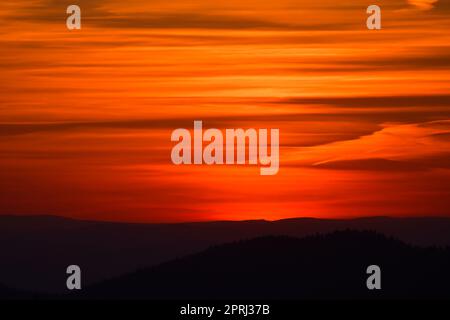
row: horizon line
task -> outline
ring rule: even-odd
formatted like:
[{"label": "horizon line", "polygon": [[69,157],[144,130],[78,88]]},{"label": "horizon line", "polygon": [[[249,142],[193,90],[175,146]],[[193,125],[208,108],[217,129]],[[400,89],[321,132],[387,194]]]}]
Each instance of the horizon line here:
[{"label": "horizon line", "polygon": [[395,216],[385,215],[363,216],[352,217],[332,218],[322,218],[307,216],[301,216],[274,220],[264,219],[227,220],[209,220],[187,221],[166,222],[128,221],[114,220],[88,219],[52,214],[0,214],[0,219],[5,218],[52,218],[75,221],[82,222],[110,223],[125,224],[157,225],[168,225],[210,223],[245,223],[254,222],[273,223],[297,220],[306,220],[329,221],[346,221],[359,220],[382,219],[396,220],[407,219],[450,219],[450,216],[441,215],[425,216]]}]

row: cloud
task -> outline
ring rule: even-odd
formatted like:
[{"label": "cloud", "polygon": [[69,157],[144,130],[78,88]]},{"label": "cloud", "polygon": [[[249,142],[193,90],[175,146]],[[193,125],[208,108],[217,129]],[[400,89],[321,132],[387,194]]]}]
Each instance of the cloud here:
[{"label": "cloud", "polygon": [[[389,122],[400,122],[416,124],[418,128],[430,127],[437,130],[436,126],[447,127],[449,122],[432,120],[450,119],[450,95],[442,94],[438,95],[390,96],[344,97],[305,97],[273,99],[257,99],[245,101],[249,104],[260,105],[272,108],[279,108],[287,105],[283,112],[279,113],[229,114],[218,115],[204,114],[155,118],[111,120],[83,121],[42,123],[38,122],[30,123],[0,123],[0,136],[8,136],[28,134],[38,132],[55,132],[89,130],[107,130],[111,129],[130,130],[146,130],[184,128],[191,128],[194,120],[202,119],[210,127],[220,128],[243,127],[273,127],[284,126],[289,123],[324,122],[322,123],[359,122],[364,123],[365,130],[359,130],[357,135],[353,132],[336,132],[334,137],[318,137],[318,141],[327,142],[346,140],[350,137],[356,138],[363,134],[370,134],[378,130],[379,124]],[[442,132],[436,132],[442,138]]]},{"label": "cloud", "polygon": [[439,52],[423,52],[419,55],[399,56],[387,58],[383,57],[383,58],[378,57],[342,60],[333,61],[335,65],[331,65],[329,69],[327,67],[325,72],[338,72],[349,71],[349,70],[358,72],[365,71],[382,71],[393,70],[397,71],[402,70],[421,70],[450,69],[450,47],[435,48]]},{"label": "cloud", "polygon": [[422,10],[429,10],[433,8],[438,0],[408,0],[409,3],[414,6]]},{"label": "cloud", "polygon": [[418,124],[386,124],[382,130],[373,133],[356,139],[307,148],[300,148],[287,157],[286,165],[295,166],[310,166],[316,168],[324,168],[340,170],[402,171],[421,170],[429,168],[450,168],[450,144],[448,140],[438,138],[435,134],[449,134],[450,130],[444,130],[432,122],[425,126]]},{"label": "cloud", "polygon": [[334,97],[290,98],[282,100],[278,103],[310,105],[328,105],[337,107],[356,108],[390,107],[396,107],[400,108],[417,106],[422,107],[450,107],[450,94],[439,94],[437,95],[425,95],[391,96],[375,96],[353,97]]},{"label": "cloud", "polygon": [[450,142],[450,133],[446,133],[448,132],[444,133],[437,133],[430,136],[433,137],[437,139]]},{"label": "cloud", "polygon": [[314,168],[318,168],[338,170],[359,170],[367,171],[365,170],[374,171],[394,171],[398,172],[405,171],[414,171],[423,170],[427,168],[424,164],[410,162],[404,161],[400,161],[378,158],[370,158],[368,159],[346,160],[330,161],[318,163],[313,165]]},{"label": "cloud", "polygon": [[[116,16],[112,15],[106,18],[87,20],[94,24],[106,28],[139,28],[168,29],[199,28],[208,29],[278,29],[289,28],[289,26],[280,22],[274,22],[235,16],[228,16],[213,14],[153,14],[138,14],[131,16]],[[306,26],[303,28],[314,28],[314,26]]]},{"label": "cloud", "polygon": [[434,8],[434,10],[437,12],[446,12],[450,11],[450,0],[439,0],[435,3]]},{"label": "cloud", "polygon": [[[333,2],[324,0],[312,4],[308,1],[299,1],[283,0],[265,4],[260,1],[217,1],[213,3],[206,3],[202,1],[190,1],[182,0],[174,1],[169,4],[164,1],[154,1],[150,3],[142,0],[129,1],[126,8],[118,0],[79,0],[75,3],[82,9],[83,24],[102,28],[139,29],[193,29],[231,29],[235,30],[250,29],[288,30],[292,31],[309,30],[350,30],[362,25],[357,14],[349,14],[349,12],[365,12],[366,5],[362,5],[359,1],[337,5]],[[61,23],[65,9],[74,2],[67,0],[40,0],[28,5],[22,5],[19,9],[7,16],[10,20],[46,23]],[[406,2],[401,0],[389,1],[380,0],[379,5],[388,10],[395,10],[407,7]],[[311,17],[323,15],[326,17],[317,19]]]},{"label": "cloud", "polygon": [[[319,31],[330,30],[342,30],[351,29],[355,25],[345,22],[337,24],[320,22],[305,22],[299,21],[295,22],[279,21],[254,15],[245,15],[210,13],[202,13],[190,12],[186,13],[154,12],[143,13],[137,12],[131,15],[103,11],[100,7],[92,6],[82,6],[82,13],[83,24],[102,28],[121,29],[196,29],[225,30],[298,30],[315,30]],[[63,6],[59,5],[50,9],[42,8],[18,14],[10,17],[10,19],[16,20],[46,23],[61,23],[61,12],[65,12]]]}]

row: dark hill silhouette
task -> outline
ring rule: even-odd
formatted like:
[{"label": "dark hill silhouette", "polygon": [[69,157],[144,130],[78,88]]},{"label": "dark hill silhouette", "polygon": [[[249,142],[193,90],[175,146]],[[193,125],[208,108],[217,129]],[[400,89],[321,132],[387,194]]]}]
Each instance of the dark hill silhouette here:
[{"label": "dark hill silhouette", "polygon": [[[132,299],[307,299],[388,298],[450,298],[450,253],[448,249],[414,247],[372,232],[339,231],[328,235],[318,235],[299,239],[288,237],[265,237],[213,247],[203,252],[172,261],[98,284],[84,290],[70,298]],[[366,268],[373,264],[380,265],[382,272],[382,291],[369,291],[366,287]]]},{"label": "dark hill silhouette", "polygon": [[0,284],[0,300],[18,299],[22,299],[33,298],[33,295],[28,293],[18,291],[10,288],[6,286]]},{"label": "dark hill silhouette", "polygon": [[441,245],[450,244],[450,218],[392,218],[380,217],[343,220],[328,220],[304,218],[283,220],[271,222],[265,221],[211,222],[164,224],[142,224],[83,221],[51,216],[0,216],[0,283],[19,290],[37,292],[65,292],[66,275],[65,271],[68,265],[77,264],[83,269],[83,285],[88,285],[109,278],[132,272],[137,269],[159,264],[169,260],[202,251],[212,246],[234,241],[272,235],[283,235],[297,237],[348,229],[359,230],[374,230],[389,236],[393,236],[409,243],[426,246],[434,244]]}]

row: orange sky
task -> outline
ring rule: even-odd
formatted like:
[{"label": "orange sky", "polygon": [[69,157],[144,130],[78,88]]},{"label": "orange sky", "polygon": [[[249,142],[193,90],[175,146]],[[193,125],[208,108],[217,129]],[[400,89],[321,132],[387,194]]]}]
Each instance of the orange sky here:
[{"label": "orange sky", "polygon": [[[382,31],[369,31],[366,27],[366,9],[372,1],[350,0],[342,4],[329,0],[226,1],[184,0],[123,1],[113,0],[10,0],[0,5],[0,214],[53,214],[88,219],[132,221],[186,221],[220,219],[276,219],[301,216],[334,218],[375,215],[450,215],[450,4],[448,0],[377,1],[382,9]],[[172,129],[193,128],[193,120],[203,120],[204,128],[280,128],[280,172],[275,176],[260,176],[258,166],[174,166],[170,159]],[[82,9],[82,31],[66,30],[66,6],[77,3]]]}]

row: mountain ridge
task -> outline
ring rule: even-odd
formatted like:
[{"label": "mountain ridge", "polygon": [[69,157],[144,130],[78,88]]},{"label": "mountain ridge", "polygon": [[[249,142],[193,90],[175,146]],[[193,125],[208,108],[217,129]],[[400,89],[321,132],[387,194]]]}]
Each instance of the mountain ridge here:
[{"label": "mountain ridge", "polygon": [[[211,247],[203,251],[95,284],[83,291],[63,298],[86,299],[323,299],[450,298],[450,277],[446,271],[450,265],[450,248],[419,248],[371,231],[356,231],[346,230],[323,235],[316,235],[299,238],[284,236],[269,236],[239,241]],[[366,286],[366,268],[373,264],[380,265],[382,272],[382,290],[369,291]]]},{"label": "mountain ridge", "polygon": [[163,224],[148,224],[92,221],[80,220],[55,216],[0,216],[0,251],[3,257],[0,269],[0,283],[25,291],[53,293],[66,291],[65,285],[66,267],[73,264],[79,265],[83,271],[83,281],[87,285],[141,268],[159,264],[172,259],[203,251],[212,246],[234,241],[272,235],[302,237],[318,233],[322,234],[344,229],[361,230],[371,230],[395,237],[407,243],[423,246],[441,246],[450,245],[450,218],[434,217],[406,218],[375,217],[341,220],[333,219],[323,220],[312,218],[285,219],[276,221],[253,220],[247,221],[218,221]]}]

